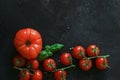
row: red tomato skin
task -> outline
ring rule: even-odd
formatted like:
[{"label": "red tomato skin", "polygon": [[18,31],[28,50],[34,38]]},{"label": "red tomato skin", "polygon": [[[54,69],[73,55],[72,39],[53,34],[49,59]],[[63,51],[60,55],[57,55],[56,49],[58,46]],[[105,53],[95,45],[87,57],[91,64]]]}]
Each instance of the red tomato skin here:
[{"label": "red tomato skin", "polygon": [[38,70],[35,70],[33,75],[31,79],[32,80],[42,80],[43,78],[43,76],[42,71]]},{"label": "red tomato skin", "polygon": [[41,34],[37,31],[31,28],[26,28],[19,30],[16,34],[14,39],[14,43],[15,47],[20,54],[25,58],[28,59],[28,60],[37,58],[37,57],[42,49],[42,39]]},{"label": "red tomato skin", "polygon": [[[85,55],[85,49],[81,46],[75,46],[73,49],[72,54],[75,59],[82,59]],[[80,52],[82,52],[82,55],[80,55]]]},{"label": "red tomato skin", "polygon": [[62,74],[64,74],[65,79],[67,75],[66,71],[59,70],[54,73],[55,80],[65,80],[63,79],[62,78]]},{"label": "red tomato skin", "polygon": [[[82,59],[79,61],[79,65],[80,69],[84,70],[82,71],[87,71],[91,69],[92,67],[92,61],[88,59]],[[86,65],[86,63],[87,63],[87,64]]]},{"label": "red tomato skin", "polygon": [[28,67],[30,64],[30,68],[35,70],[36,69],[40,68],[39,67],[39,61],[37,59],[33,59],[29,61],[28,62]]},{"label": "red tomato skin", "polygon": [[[20,80],[30,80],[30,76],[31,77],[29,72],[25,70],[22,70],[20,73]],[[24,74],[24,76],[21,75]]]},{"label": "red tomato skin", "polygon": [[[43,68],[44,66],[45,71],[50,72],[54,70],[55,70],[56,66],[56,64],[55,60],[51,58],[46,58],[48,59],[45,59],[43,63]],[[52,63],[52,67],[51,65]]]},{"label": "red tomato skin", "polygon": [[[71,64],[72,57],[70,53],[63,53],[60,57],[60,62],[65,66],[69,66]],[[69,60],[70,58],[71,60]]]},{"label": "red tomato skin", "polygon": [[[100,70],[105,70],[108,66],[108,59],[101,57],[102,58],[97,58],[95,62],[96,67]],[[107,65],[104,65],[105,64]]]},{"label": "red tomato skin", "polygon": [[[87,48],[87,55],[91,57],[96,56],[97,56],[101,53],[100,52],[99,48],[95,45],[89,45]],[[96,52],[93,51],[93,49],[96,49]]]},{"label": "red tomato skin", "polygon": [[17,57],[16,55],[13,59],[13,65],[17,67],[23,67],[25,65],[26,61],[22,56],[18,55]]}]

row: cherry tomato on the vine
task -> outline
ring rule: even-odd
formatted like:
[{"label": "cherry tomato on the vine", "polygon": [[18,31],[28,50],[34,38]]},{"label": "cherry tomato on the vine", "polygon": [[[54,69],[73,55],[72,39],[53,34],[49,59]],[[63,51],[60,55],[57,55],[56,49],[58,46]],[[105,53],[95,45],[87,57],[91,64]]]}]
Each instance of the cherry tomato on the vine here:
[{"label": "cherry tomato on the vine", "polygon": [[33,71],[33,76],[32,74],[31,80],[42,80],[43,78],[43,76],[42,71],[38,70],[34,70],[36,71]]},{"label": "cherry tomato on the vine", "polygon": [[29,74],[31,73],[26,70],[22,70],[21,72],[20,70],[20,80],[30,80],[31,75]]},{"label": "cherry tomato on the vine", "polygon": [[101,58],[97,58],[95,62],[96,67],[100,70],[105,70],[108,66],[108,59],[103,57],[99,57]]},{"label": "cherry tomato on the vine", "polygon": [[77,59],[82,59],[85,55],[85,49],[81,46],[75,46],[73,49],[72,53],[74,58]]},{"label": "cherry tomato on the vine", "polygon": [[59,70],[54,73],[55,80],[66,80],[67,73],[65,72],[67,71],[62,70]]},{"label": "cherry tomato on the vine", "polygon": [[46,71],[50,72],[56,69],[56,63],[54,59],[50,58],[46,59],[45,59],[43,63],[43,66],[45,70]]},{"label": "cherry tomato on the vine", "polygon": [[96,56],[98,56],[100,52],[99,47],[98,47],[95,45],[89,45],[87,48],[87,55],[91,57]]},{"label": "cherry tomato on the vine", "polygon": [[83,71],[87,71],[91,69],[92,67],[92,61],[89,59],[81,59],[79,62],[79,66]]},{"label": "cherry tomato on the vine", "polygon": [[71,64],[72,64],[72,57],[70,53],[63,53],[60,57],[60,61],[63,65],[68,66]]},{"label": "cherry tomato on the vine", "polygon": [[27,67],[31,69],[38,69],[39,67],[39,61],[37,59],[33,59],[29,61],[28,62]]},{"label": "cherry tomato on the vine", "polygon": [[13,65],[17,67],[23,67],[25,65],[26,61],[23,57],[18,55],[17,57],[16,55],[13,59]]}]

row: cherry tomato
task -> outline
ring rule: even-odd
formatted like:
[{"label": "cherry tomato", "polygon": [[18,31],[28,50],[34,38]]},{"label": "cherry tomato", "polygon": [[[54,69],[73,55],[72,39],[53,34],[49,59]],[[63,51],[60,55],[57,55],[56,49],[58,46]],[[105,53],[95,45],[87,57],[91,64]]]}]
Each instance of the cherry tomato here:
[{"label": "cherry tomato", "polygon": [[89,59],[81,59],[79,62],[79,66],[83,71],[87,71],[91,69],[92,67],[92,61]]},{"label": "cherry tomato", "polygon": [[91,57],[99,55],[100,51],[98,47],[95,45],[89,45],[87,48],[87,55]]},{"label": "cherry tomato", "polygon": [[16,34],[14,40],[14,44],[17,50],[24,58],[28,59],[28,60],[37,58],[37,57],[40,52],[42,48],[42,40],[41,36],[39,32],[31,28],[26,28],[19,30]]},{"label": "cherry tomato", "polygon": [[25,70],[22,70],[20,73],[20,80],[30,80],[30,76],[31,77],[29,72]]},{"label": "cherry tomato", "polygon": [[33,69],[38,69],[39,67],[39,61],[37,59],[33,59],[29,61],[28,62],[28,66],[26,67]]},{"label": "cherry tomato", "polygon": [[43,76],[42,71],[38,70],[35,70],[31,79],[32,80],[42,80]]},{"label": "cherry tomato", "polygon": [[67,75],[66,71],[62,70],[59,70],[54,73],[55,80],[66,80],[66,75]]},{"label": "cherry tomato", "polygon": [[63,53],[60,57],[60,61],[63,65],[68,66],[72,63],[72,57],[70,53]]},{"label": "cherry tomato", "polygon": [[106,58],[102,57],[98,58],[97,58],[95,63],[96,67],[100,70],[105,70],[108,66],[108,60]]},{"label": "cherry tomato", "polygon": [[72,54],[75,59],[82,59],[85,55],[85,49],[81,46],[75,46],[73,49]]},{"label": "cherry tomato", "polygon": [[17,67],[23,67],[24,66],[26,62],[24,58],[21,56],[15,56],[13,59],[13,65]]},{"label": "cherry tomato", "polygon": [[50,58],[47,58],[49,59],[44,60],[43,64],[45,71],[51,72],[51,71],[55,70],[56,66],[56,63],[54,59]]}]

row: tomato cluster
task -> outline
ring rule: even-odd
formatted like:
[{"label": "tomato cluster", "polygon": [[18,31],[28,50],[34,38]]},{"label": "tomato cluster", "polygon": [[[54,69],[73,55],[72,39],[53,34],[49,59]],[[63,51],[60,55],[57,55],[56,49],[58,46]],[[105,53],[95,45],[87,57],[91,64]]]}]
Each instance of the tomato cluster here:
[{"label": "tomato cluster", "polygon": [[42,80],[43,78],[43,74],[41,70],[39,69],[39,65],[40,65],[39,61],[43,61],[43,66],[45,71],[48,72],[54,72],[54,76],[55,80],[66,80],[67,74],[66,69],[70,68],[75,67],[74,62],[73,64],[73,59],[79,60],[79,62],[78,64],[80,69],[84,71],[87,71],[91,69],[93,65],[92,63],[93,63],[92,59],[95,58],[95,65],[97,69],[101,70],[105,70],[108,66],[108,61],[107,57],[109,57],[109,55],[106,55],[100,56],[100,50],[98,46],[96,45],[89,45],[86,50],[82,45],[81,47],[81,45],[73,47],[71,51],[72,52],[66,52],[61,54],[60,57],[60,63],[65,66],[65,67],[58,69],[56,67],[56,62],[53,58],[49,58],[54,54],[52,53],[62,49],[61,48],[65,45],[59,44],[54,44],[50,46],[48,44],[43,51],[42,48],[42,39],[40,33],[35,30],[31,28],[24,28],[26,29],[22,29],[17,32],[15,37],[14,39],[14,43],[15,47],[20,54],[16,56],[13,58],[13,62],[14,68],[20,70],[20,75],[19,73],[20,79],[21,80]]},{"label": "tomato cluster", "polygon": [[74,58],[79,60],[79,65],[80,69],[84,70],[82,71],[87,71],[91,69],[92,67],[92,60],[90,59],[96,58],[95,63],[96,68],[100,69],[98,70],[103,70],[107,68],[108,66],[108,61],[106,57],[110,56],[109,55],[101,56],[99,56],[100,52],[100,50],[98,46],[94,45],[89,45],[86,50],[85,52],[85,49],[81,46],[75,46],[72,51],[73,56]]},{"label": "tomato cluster", "polygon": [[39,70],[39,61],[37,59],[27,60],[20,55],[18,55],[13,58],[13,62],[14,68],[20,70],[20,75],[19,73],[20,80],[31,80],[29,79],[34,80],[42,80],[43,76],[42,72],[43,71]]}]

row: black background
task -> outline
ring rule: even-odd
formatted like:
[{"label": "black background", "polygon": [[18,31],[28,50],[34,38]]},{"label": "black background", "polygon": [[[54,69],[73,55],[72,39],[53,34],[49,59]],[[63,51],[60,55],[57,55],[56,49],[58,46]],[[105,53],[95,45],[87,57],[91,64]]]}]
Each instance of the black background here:
[{"label": "black background", "polygon": [[[37,30],[41,33],[43,40],[43,45],[55,43],[57,42],[62,43],[65,45],[64,49],[59,53],[57,53],[52,57],[58,62],[59,56],[64,52],[69,52],[69,48],[76,45],[81,45],[85,47],[85,48],[90,44],[95,44],[99,46],[101,50],[101,55],[107,54],[112,55],[108,58],[109,60],[109,64],[111,68],[104,71],[101,71],[97,70],[94,66],[91,71],[85,72],[81,71],[78,67],[72,69],[66,70],[68,71],[67,80],[119,80],[120,71],[119,67],[120,57],[120,0],[0,0],[0,80],[19,80],[18,77],[18,71],[17,71],[12,68],[12,64],[11,60],[17,53],[13,45],[13,41],[15,34],[18,30],[22,28],[29,27],[33,28]],[[45,78],[44,76],[44,80],[52,80],[49,78]],[[75,62],[76,66],[78,64],[76,60]],[[58,67],[62,66],[58,63]]]}]

